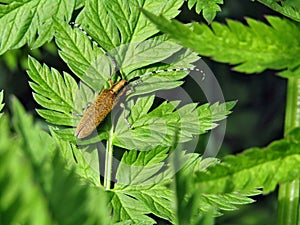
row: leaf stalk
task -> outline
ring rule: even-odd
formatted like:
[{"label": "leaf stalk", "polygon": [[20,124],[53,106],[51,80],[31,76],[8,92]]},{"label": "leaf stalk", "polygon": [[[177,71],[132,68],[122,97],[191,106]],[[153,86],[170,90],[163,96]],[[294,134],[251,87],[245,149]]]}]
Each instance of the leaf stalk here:
[{"label": "leaf stalk", "polygon": [[[277,225],[296,225],[296,224],[300,225],[299,216],[299,196],[300,184],[299,180],[295,180],[289,183],[281,184],[279,188],[278,199],[278,204]],[[300,126],[300,79],[294,78],[288,78],[287,95],[286,111],[285,120],[285,124],[284,133],[285,137],[293,128]]]}]

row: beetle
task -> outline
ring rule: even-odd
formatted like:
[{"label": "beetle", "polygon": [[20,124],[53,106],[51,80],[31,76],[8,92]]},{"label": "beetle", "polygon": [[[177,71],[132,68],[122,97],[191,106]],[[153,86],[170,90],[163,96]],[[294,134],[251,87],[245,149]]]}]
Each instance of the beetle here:
[{"label": "beetle", "polygon": [[120,97],[122,97],[127,89],[128,82],[125,80],[121,80],[116,83],[111,85],[111,87],[100,92],[96,99],[86,110],[76,128],[74,133],[77,138],[81,139],[86,137],[90,135],[93,131],[106,117],[109,114],[119,101]]},{"label": "beetle", "polygon": [[[140,76],[132,78],[131,80],[127,81],[123,79],[115,83],[110,82],[110,88],[102,90],[99,94],[96,99],[86,110],[76,128],[74,134],[76,138],[82,139],[88,137],[98,126],[106,117],[113,109],[118,103],[121,97],[129,95],[132,91],[133,87],[139,85],[141,82],[141,78],[153,74],[165,72],[180,71],[197,71],[203,73],[203,80],[206,74],[198,68],[177,68],[175,69],[158,70],[146,73]],[[137,80],[139,80],[130,87],[129,84]]]},{"label": "beetle", "polygon": [[[75,130],[74,134],[76,138],[82,139],[88,137],[98,126],[106,117],[113,109],[118,103],[122,97],[130,94],[134,87],[141,83],[143,77],[158,73],[166,72],[179,71],[197,71],[202,73],[204,79],[206,74],[198,68],[174,68],[176,69],[155,70],[157,71],[148,72],[142,75],[133,78],[128,81],[124,79],[122,79],[115,83],[110,82],[110,88],[102,90],[97,97],[94,102],[89,105],[84,113]],[[79,25],[73,22],[71,22],[72,25],[82,31],[93,43],[101,48],[85,30]],[[111,61],[114,67],[114,71],[118,71],[117,68],[117,64],[113,58],[106,53],[105,54]],[[131,88],[129,84],[137,80],[139,80],[131,86]],[[127,122],[129,126],[131,125]]]}]

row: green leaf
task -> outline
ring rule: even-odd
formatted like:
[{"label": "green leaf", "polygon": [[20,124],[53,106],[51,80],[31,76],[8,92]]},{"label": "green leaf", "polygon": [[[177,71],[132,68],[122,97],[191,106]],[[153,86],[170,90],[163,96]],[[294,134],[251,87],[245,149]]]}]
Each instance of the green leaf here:
[{"label": "green leaf", "polygon": [[[24,109],[16,99],[13,99],[12,106],[14,116],[13,122],[16,133],[10,133],[9,121],[6,116],[0,123],[0,186],[1,190],[0,195],[0,204],[1,222],[5,224],[77,224],[111,224],[106,208],[106,195],[102,189],[84,185],[73,171],[66,168],[64,161],[61,157],[54,140],[39,127],[33,124],[33,118],[25,113]],[[66,202],[61,205],[62,200]]]},{"label": "green leaf", "polygon": [[254,189],[248,192],[243,191],[223,194],[211,194],[203,193],[196,182],[194,174],[198,172],[204,172],[211,167],[217,164],[217,159],[213,158],[208,158],[202,159],[198,153],[189,153],[187,154],[177,149],[172,156],[169,167],[178,168],[182,168],[176,172],[173,181],[174,195],[175,213],[177,224],[203,224],[204,217],[211,222],[213,217],[222,215],[220,211],[237,210],[237,205],[248,204],[254,202],[249,196],[257,195],[262,192]]},{"label": "green leaf", "polygon": [[13,124],[15,129],[19,134],[22,138],[22,140],[25,150],[27,150],[27,156],[33,164],[38,164],[44,161],[47,157],[48,151],[41,151],[41,146],[45,146],[49,151],[53,151],[56,147],[53,141],[47,133],[43,131],[37,126],[34,127],[33,123],[33,119],[30,115],[26,114],[25,110],[19,101],[15,98],[13,98],[12,110],[14,114],[13,120]]},{"label": "green leaf", "polygon": [[[200,197],[199,199],[200,192],[196,192],[192,189],[191,188],[193,184],[193,177],[191,176],[183,176],[182,171],[178,171],[175,175],[174,180],[174,191],[175,199],[174,204],[175,202],[175,208],[176,224],[197,224],[192,220],[198,220],[194,218],[196,214],[198,218],[200,217],[201,219],[201,213],[199,216],[198,208]],[[172,162],[174,167],[180,167],[182,161],[180,155],[175,153],[175,155]],[[211,205],[210,208],[208,209],[211,209]]]},{"label": "green leaf", "polygon": [[[70,98],[63,99],[70,101],[66,109],[61,109],[60,101],[57,101],[55,97],[52,105],[45,103],[44,98],[35,97],[38,102],[47,109],[44,110],[38,110],[39,114],[52,124],[70,126],[76,123],[80,119],[69,115],[72,110],[78,114],[84,113],[83,109],[87,104],[95,99],[95,95],[91,94],[91,90],[84,85],[87,84],[93,91],[97,92],[108,86],[108,81],[111,77],[112,64],[111,59],[106,55],[114,52],[104,53],[104,50],[93,43],[92,46],[90,39],[86,36],[78,28],[72,29],[66,24],[58,20],[55,21],[56,35],[56,41],[60,49],[60,54],[75,74],[84,82],[82,91],[80,87],[78,94],[72,97],[74,102],[67,100]],[[152,35],[158,32],[152,25],[146,28],[139,23],[150,24],[138,9],[126,2],[122,4],[122,9],[125,10],[131,7],[132,13],[127,17],[122,19],[128,19],[127,23],[134,23],[130,25],[136,28],[127,32],[117,31],[119,38],[119,32],[122,33],[120,37],[125,39],[131,37],[129,46],[121,46],[115,51],[115,55],[123,79],[129,80],[135,77],[148,72],[163,69],[183,67],[189,68],[194,66],[190,64],[200,58],[196,54],[189,50],[182,50],[180,46],[171,42],[163,35],[153,37],[149,39],[146,35],[143,39],[140,32],[146,32],[151,27],[154,31],[150,33]],[[180,80],[189,74],[185,71],[156,74],[143,78],[140,85],[136,86],[134,91],[128,98],[138,95],[149,93],[157,90],[174,88],[182,84]],[[89,23],[88,31],[92,33],[93,30],[102,35],[106,35],[98,30],[96,24],[108,25],[112,24],[119,28],[117,19],[113,16],[117,16],[114,7],[115,2],[107,1],[90,1],[83,11],[82,15],[83,20],[92,17],[100,23]],[[152,9],[160,7],[167,16],[171,17],[177,15],[178,11],[171,7],[179,6],[183,3],[175,0],[166,2],[162,1],[160,5],[157,2],[145,1],[143,5],[148,5]],[[110,125],[106,126],[105,120],[100,129],[100,134],[96,141],[100,139],[108,139],[110,130]],[[76,88],[65,87],[63,84],[59,85],[68,92],[71,90],[73,94]],[[71,133],[70,131],[63,131],[70,139]],[[137,38],[144,42],[135,43],[131,43]],[[105,32],[110,32],[115,37],[114,28]],[[95,8],[106,13],[97,14]],[[187,133],[181,136],[192,137]],[[112,13],[110,17],[103,16]],[[73,105],[73,110],[68,107]],[[137,18],[137,21],[130,19]],[[104,43],[98,40],[100,44]],[[36,89],[39,87],[32,86]],[[86,12],[94,12],[89,14]],[[51,110],[47,110],[52,106]],[[59,79],[63,82],[64,79]],[[54,131],[58,133],[61,131]]]},{"label": "green leaf", "polygon": [[[97,186],[101,186],[99,178],[99,165],[98,156],[95,151],[91,152],[90,153],[87,147],[79,149],[78,147],[68,141],[64,140],[57,134],[56,134],[54,129],[50,127],[51,134],[54,138],[59,147],[61,154],[65,161],[66,165],[69,169],[75,169],[75,171],[85,183],[89,181],[91,185]],[[72,134],[74,137],[73,131]],[[91,146],[88,147],[91,148]]]},{"label": "green leaf", "polygon": [[150,151],[138,153],[138,152],[133,150],[128,152],[125,152],[119,165],[116,176],[117,182],[115,188],[120,188],[124,186],[133,185],[139,185],[154,176],[163,166],[163,161],[168,156],[167,151],[168,153],[169,148],[163,147],[158,147]]},{"label": "green leaf", "polygon": [[[170,186],[174,174],[179,175],[174,172],[174,166],[173,164],[174,154],[166,160],[168,149],[159,147],[146,152],[130,151],[124,154],[117,171],[115,187],[111,190],[117,194],[121,193],[143,202],[148,209],[157,216],[168,220],[174,222],[176,214],[174,203],[176,198],[174,191],[168,188]],[[202,218],[201,215],[206,215],[210,210],[214,209],[212,215],[221,215],[220,211],[237,210],[237,205],[248,204],[254,201],[247,196],[259,195],[260,191],[253,190],[250,192],[240,192],[221,194],[205,194],[200,192],[192,176],[195,172],[204,171],[211,166],[217,163],[217,159],[209,158],[202,160],[199,154],[195,153],[184,154],[186,152],[181,152],[180,160],[182,168],[179,173],[183,180],[180,181],[178,193],[183,199],[178,201],[178,206],[182,211],[179,216],[189,214],[185,211],[192,212],[191,219],[195,217],[198,219]],[[119,202],[119,207],[126,211],[128,206]],[[186,186],[186,190],[181,188]],[[187,206],[186,204],[192,204]]]},{"label": "green leaf", "polygon": [[[159,217],[167,220],[171,222],[173,222],[175,218],[174,215],[173,192],[173,191],[166,187],[161,185],[154,185],[152,186],[139,186],[135,188],[129,188],[122,190],[117,190],[118,193],[123,193],[130,197],[134,198],[143,203],[146,208],[153,214]],[[126,204],[123,208],[127,208]]]},{"label": "green leaf", "polygon": [[[221,103],[215,103],[211,105],[207,104],[204,104],[198,107],[197,110],[199,116],[200,122],[200,127],[201,131],[200,134],[204,133],[214,128],[218,125],[216,122],[226,119],[227,117],[232,111],[231,111],[236,104],[238,102],[234,101],[229,101],[231,102]],[[187,121],[187,116],[186,119]]]},{"label": "green leaf", "polygon": [[[166,186],[170,184],[174,172],[173,169],[166,160],[168,154],[169,148],[158,147],[149,151],[145,152],[130,151],[124,154],[121,161],[116,174],[117,183],[112,191],[126,195],[138,200],[144,204],[147,209],[157,216],[173,222],[175,221],[174,206],[174,192]],[[195,155],[191,154],[187,154],[182,161],[184,165],[192,165],[195,159]],[[125,211],[128,206],[121,204]]]},{"label": "green leaf", "polygon": [[217,4],[223,4],[223,0],[188,0],[188,5],[189,9],[196,5],[196,7],[195,9],[197,13],[203,12],[203,16],[208,23],[211,23],[215,17],[217,12],[220,12],[221,10],[220,6]]},{"label": "green leaf", "polygon": [[73,0],[52,1],[34,0],[26,0],[22,1],[11,1],[9,4],[0,4],[0,33],[2,34],[0,38],[0,54],[2,54],[8,50],[22,47],[26,43],[32,48],[36,48],[51,40],[54,34],[53,23],[53,16],[70,21],[74,9],[75,1]]},{"label": "green leaf", "polygon": [[[168,157],[167,151],[168,153],[169,148],[158,147],[147,152],[130,151],[124,154],[118,168],[116,177],[117,181],[113,190],[112,190],[116,195],[120,194],[136,199],[143,204],[145,212],[140,212],[144,214],[149,211],[159,217],[173,221],[174,221],[174,210],[172,206],[172,191],[163,185],[167,181],[171,179],[166,176],[159,176],[159,179],[155,179],[164,165],[163,161]],[[119,202],[119,207],[124,208],[124,211],[131,211],[130,206],[123,203],[124,202]],[[161,182],[163,177],[165,182]],[[126,216],[122,219],[128,219]],[[114,206],[115,210],[116,206]]]},{"label": "green leaf", "polygon": [[258,0],[258,1],[274,10],[294,20],[299,22],[300,20],[300,10],[299,12],[300,6],[299,1],[291,0],[280,1],[278,0]]},{"label": "green leaf", "polygon": [[[1,112],[1,111],[3,108],[5,104],[3,103],[4,97],[4,90],[0,91],[0,112]],[[3,113],[1,113],[0,114],[0,118],[1,118]]]},{"label": "green leaf", "polygon": [[52,68],[51,71],[46,65],[42,66],[33,58],[31,56],[28,61],[29,70],[27,72],[29,76],[33,82],[30,82],[30,85],[34,92],[33,96],[36,102],[47,109],[45,110],[37,110],[39,114],[49,122],[58,125],[74,126],[74,120],[72,114],[72,112],[80,113],[76,111],[75,100],[76,100],[77,84],[75,80],[68,74],[65,72],[63,77],[57,70]]},{"label": "green leaf", "polygon": [[268,193],[274,190],[277,184],[291,181],[299,178],[300,170],[299,163],[300,159],[299,154],[299,133],[294,132],[286,139],[274,142],[264,149],[256,148],[250,149],[236,156],[229,156],[225,157],[222,163],[209,168],[207,172],[199,172],[197,175],[197,180],[199,188],[205,193],[223,193],[244,190],[250,190],[254,188],[262,188],[264,193]]},{"label": "green leaf", "polygon": [[[91,40],[78,29],[72,29],[67,24],[60,22],[55,22],[56,34],[56,42],[60,49],[60,55],[74,73],[84,82],[95,91],[98,91],[108,87],[108,81],[111,77],[111,73],[114,72],[111,57],[116,61],[122,75],[123,79],[129,80],[134,77],[150,71],[182,67],[189,68],[194,67],[190,64],[200,58],[196,54],[188,50],[182,51],[178,53],[182,48],[179,44],[173,43],[165,36],[158,36],[138,43],[132,42],[126,45],[118,46],[107,53],[110,57],[104,54],[104,50],[95,45],[91,46]],[[186,76],[187,72],[182,71],[180,72],[164,73],[158,74],[154,77],[146,77],[144,88],[137,87],[135,95],[142,94],[161,89],[168,89],[173,88],[182,84],[178,80]],[[147,65],[151,68],[140,70]],[[164,63],[153,66],[149,66],[156,63]]]},{"label": "green leaf", "polygon": [[[81,118],[79,114],[83,113],[90,101],[95,99],[96,95],[92,90],[83,83],[80,83],[78,87],[75,79],[71,77],[68,73],[60,74],[56,69],[47,67],[46,65],[41,65],[34,59],[30,57],[29,60],[29,69],[27,72],[32,81],[33,82],[29,82],[31,87],[34,91],[33,96],[37,103],[47,109],[37,109],[38,114],[51,124],[63,126],[75,127]],[[58,134],[61,138],[68,141],[75,141],[74,132],[73,128],[60,127],[61,131],[56,129],[53,131]],[[99,141],[99,137],[95,141]]]},{"label": "green leaf", "polygon": [[[173,18],[179,13],[178,8],[182,5],[182,1],[175,0],[167,1],[140,0],[120,1],[94,1],[89,1],[86,7],[79,15],[77,21],[87,32],[117,63],[118,68],[122,75],[123,79],[128,80],[143,73],[160,69],[183,67],[191,67],[190,63],[199,59],[196,55],[189,51],[186,53],[181,53],[176,57],[172,56],[183,47],[169,41],[167,37],[163,36],[157,36],[150,38],[159,32],[139,11],[138,6],[142,6],[155,13],[161,13],[169,18]],[[173,83],[169,84],[172,80],[166,78],[169,74],[163,74],[161,80],[153,80],[152,82],[157,81],[151,86],[159,85],[158,88],[172,88],[179,85],[179,82],[175,83],[174,80],[183,78],[182,74],[188,74],[180,72],[181,78],[173,77]],[[140,71],[140,68],[162,62],[168,65],[160,65],[152,66],[146,70]],[[101,90],[101,85],[96,87],[89,83],[87,84],[95,90]],[[105,65],[98,63],[99,66],[105,67]],[[64,54],[69,54],[65,50]],[[134,75],[129,73],[134,71]],[[176,61],[178,56],[180,60]],[[151,79],[146,81],[150,83]],[[186,63],[182,64],[183,60]],[[157,76],[158,79],[160,75]]]},{"label": "green leaf", "polygon": [[155,221],[151,218],[150,217],[145,215],[145,214],[149,214],[151,212],[144,204],[144,203],[131,197],[126,194],[119,191],[117,192],[112,192],[112,191],[108,193],[110,193],[110,197],[109,202],[111,206],[113,209],[113,218],[114,218],[116,222],[122,221],[126,221],[126,220],[132,224],[139,223],[143,221],[143,224],[155,224]]},{"label": "green leaf", "polygon": [[[91,47],[89,38],[87,37],[78,29],[72,30],[65,24],[58,22],[56,24],[56,40],[59,47],[61,56],[75,74],[90,87],[94,90],[98,91],[108,86],[108,80],[111,76],[112,66],[112,60],[103,53],[105,52],[116,60],[119,68],[123,74],[123,79],[130,79],[127,75],[132,71],[153,63],[160,62],[180,50],[180,46],[170,42],[166,42],[166,37],[157,37],[143,42],[144,40],[158,32],[141,14],[137,6],[141,4],[148,5],[152,10],[161,9],[157,12],[164,12],[167,17],[176,16],[178,13],[178,9],[183,2],[177,0],[167,1],[162,1],[158,2],[150,1],[141,2],[133,1],[129,1],[117,3],[116,1],[89,1],[85,8],[80,14],[77,22],[82,24],[84,28],[103,49],[99,49],[95,44]],[[124,23],[120,24],[121,19]],[[193,61],[196,60],[195,54]],[[125,11],[130,9],[130,12]]]},{"label": "green leaf", "polygon": [[150,112],[148,112],[154,101],[154,96],[150,96],[148,97],[139,97],[135,103],[131,102],[128,104],[131,111],[124,114],[129,115],[129,121],[132,127],[130,130],[124,118],[120,117],[116,126],[114,135],[113,144],[120,147],[128,149],[134,149],[142,151],[146,151],[157,146],[170,146],[176,129],[179,129],[179,143],[186,142],[193,139],[193,135],[197,135],[202,134],[218,126],[215,122],[225,119],[227,115],[231,113],[230,111],[236,102],[232,102],[220,104],[216,103],[212,105],[206,104],[197,107],[197,103],[190,103],[176,110],[175,110],[179,103],[178,101],[164,102]]},{"label": "green leaf", "polygon": [[142,0],[130,0],[125,2],[120,0],[112,1],[99,1],[93,0],[88,2],[84,10],[80,13],[76,22],[82,25],[85,30],[90,34],[95,41],[107,51],[109,51],[116,48],[122,44],[135,43],[139,43],[159,32],[154,25],[149,22],[140,12],[138,7],[143,7],[156,14],[162,14],[169,18],[173,18],[178,15],[179,11],[178,10],[183,2],[176,0],[164,1]]},{"label": "green leaf", "polygon": [[105,82],[110,78],[110,73],[112,65],[109,59],[105,56],[103,51],[94,45],[92,47],[90,39],[82,32],[78,29],[72,30],[70,26],[64,22],[59,21],[55,21],[54,26],[55,24],[56,35],[56,43],[60,49],[59,54],[62,58],[68,65],[73,72],[84,82],[95,91],[99,91],[105,86]]},{"label": "green leaf", "polygon": [[[240,205],[250,204],[256,202],[252,199],[248,197],[261,194],[261,191],[255,190],[251,192],[237,192],[221,194],[201,194],[200,199],[198,207],[200,211],[204,213],[207,212],[210,207],[215,207],[216,210],[221,211],[230,211],[237,210]],[[222,213],[220,212],[215,212],[216,215],[222,215]]]},{"label": "green leaf", "polygon": [[[83,83],[80,83],[78,87],[75,79],[71,77],[68,73],[60,74],[56,69],[47,67],[46,65],[41,65],[34,59],[30,57],[29,60],[29,69],[27,72],[32,81],[30,85],[34,92],[33,96],[37,103],[47,109],[37,109],[38,114],[49,122],[55,125],[76,127],[81,117],[78,115],[84,112],[89,102],[94,101],[96,93],[95,93]],[[65,140],[75,140],[73,129],[62,127],[64,130],[55,130],[55,133],[60,133],[59,136]],[[98,137],[96,141],[99,141]]]},{"label": "green leaf", "polygon": [[247,19],[248,27],[239,22],[228,19],[227,25],[223,25],[214,21],[211,26],[212,30],[207,25],[194,23],[189,28],[175,20],[170,21],[161,16],[157,16],[145,10],[141,10],[152,22],[156,24],[161,31],[168,34],[174,39],[184,46],[193,49],[201,55],[212,57],[216,61],[234,64],[238,64],[235,68],[237,71],[249,73],[261,72],[267,69],[274,69],[278,70],[287,68],[291,69],[296,68],[299,64],[300,47],[300,42],[298,38],[300,32],[296,24],[288,20],[270,16],[266,17],[270,25],[251,19]]},{"label": "green leaf", "polygon": [[[143,56],[139,55],[135,53],[134,62],[130,62],[134,66],[136,65],[135,71],[131,71],[126,77],[129,80],[133,78],[153,71],[170,69],[183,68],[193,68],[194,66],[190,64],[200,59],[195,53],[189,50],[185,50],[181,49],[180,53],[174,53],[174,50],[179,49],[173,42],[172,47],[174,48],[168,47],[168,49],[158,47],[155,52],[157,54],[153,55],[154,49],[150,48],[151,53],[146,51],[146,55],[147,61],[144,56],[143,61],[139,61]],[[147,76],[141,79],[142,83],[134,88],[134,92],[128,97],[138,96],[149,93],[151,93],[157,90],[165,90],[172,89],[179,86],[184,82],[180,81],[189,74],[185,71],[178,71],[176,72],[170,72],[156,73],[155,75]],[[148,65],[150,61],[157,64],[147,66],[145,70],[138,67],[139,66]],[[170,54],[174,54],[170,57],[166,59],[162,60],[165,56],[166,53]],[[167,43],[165,46],[170,46],[170,40],[166,39]],[[151,42],[147,41],[143,46],[151,45]],[[163,65],[156,65],[160,63]]]},{"label": "green leaf", "polygon": [[300,67],[295,67],[297,68],[289,69],[285,70],[278,73],[278,75],[282,76],[280,77],[291,78],[300,78]]}]

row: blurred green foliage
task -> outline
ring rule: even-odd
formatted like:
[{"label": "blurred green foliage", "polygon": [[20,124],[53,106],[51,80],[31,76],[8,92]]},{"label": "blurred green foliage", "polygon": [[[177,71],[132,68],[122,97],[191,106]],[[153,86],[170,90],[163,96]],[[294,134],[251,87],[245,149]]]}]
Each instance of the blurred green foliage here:
[{"label": "blurred green foliage", "polygon": [[[267,71],[261,74],[253,75],[247,75],[232,71],[230,66],[213,62],[208,58],[204,58],[216,76],[221,86],[226,100],[238,100],[238,103],[234,110],[233,114],[227,121],[227,127],[225,141],[221,151],[221,155],[225,155],[238,152],[243,149],[254,146],[263,146],[278,138],[282,137],[285,105],[285,90],[286,82],[284,79],[274,76],[274,71]],[[48,65],[55,67],[60,71],[70,71],[58,56],[53,41],[42,47],[41,49],[31,50],[27,47],[16,50],[11,50],[5,53],[0,59],[0,89],[5,88],[5,97],[7,98],[12,94],[18,97],[28,111],[34,111],[36,104],[32,97],[31,90],[28,85],[28,78],[25,72],[27,68],[27,58],[29,54]],[[238,211],[227,213],[224,216],[217,219],[217,224],[227,225],[255,225],[274,224],[275,204],[275,199],[272,194],[267,197],[262,197],[257,204],[245,206]],[[265,15],[275,14],[274,12],[261,4],[245,0],[241,1],[227,0],[222,7],[222,11],[217,14],[217,20],[223,22],[228,18],[239,20],[243,22],[245,17],[250,17],[259,20],[264,20]],[[182,12],[177,18],[183,22],[196,21],[206,22],[195,11],[189,11],[187,5],[185,5]],[[5,101],[7,106],[10,101]]]}]

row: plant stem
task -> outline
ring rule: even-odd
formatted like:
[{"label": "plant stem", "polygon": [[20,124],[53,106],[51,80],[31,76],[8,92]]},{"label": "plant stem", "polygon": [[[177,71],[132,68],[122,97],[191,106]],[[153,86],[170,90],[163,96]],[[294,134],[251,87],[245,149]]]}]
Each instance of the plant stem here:
[{"label": "plant stem", "polygon": [[109,190],[110,188],[112,172],[112,168],[113,150],[112,140],[113,138],[113,126],[112,126],[109,137],[107,141],[106,149],[105,160],[105,165],[104,182],[104,186],[106,190]]},{"label": "plant stem", "polygon": [[[300,185],[299,180],[294,180],[292,182],[280,185],[279,189],[278,198],[278,210],[277,225],[300,225],[299,218],[299,195]],[[285,136],[294,128],[300,125],[300,79],[293,78],[288,79],[287,100],[286,108],[285,125]]]}]

